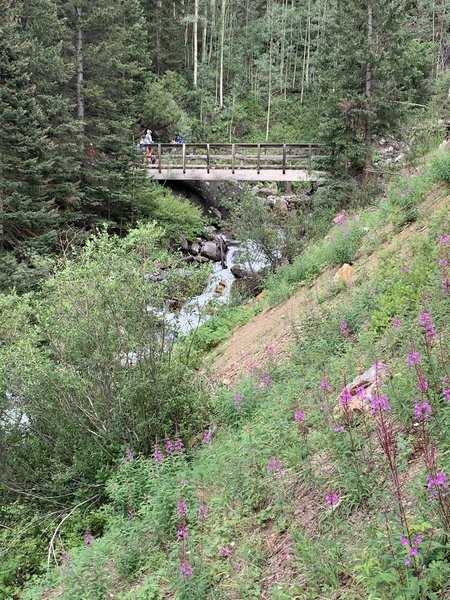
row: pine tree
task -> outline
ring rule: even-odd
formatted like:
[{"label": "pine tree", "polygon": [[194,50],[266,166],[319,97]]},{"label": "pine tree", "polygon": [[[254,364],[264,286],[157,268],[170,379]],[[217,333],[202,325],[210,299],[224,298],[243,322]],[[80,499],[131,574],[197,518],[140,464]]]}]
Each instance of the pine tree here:
[{"label": "pine tree", "polygon": [[30,48],[19,34],[17,14],[13,5],[9,2],[2,18],[0,42],[0,121],[2,125],[1,146],[0,233],[0,288],[15,286],[19,289],[25,289],[39,277],[45,264],[39,257],[50,253],[56,241],[59,219],[53,191],[52,178],[51,144],[45,115],[35,98],[30,75]]},{"label": "pine tree", "polygon": [[333,0],[328,9],[324,36],[319,55],[316,86],[319,102],[319,114],[323,139],[336,150],[336,155],[347,160],[347,166],[370,166],[373,135],[379,135],[395,126],[403,109],[402,102],[409,90],[405,89],[402,71],[407,63],[406,55],[411,36],[405,26],[405,14],[406,4],[404,0],[381,0],[375,3],[371,0],[353,0],[345,3],[341,0]]}]

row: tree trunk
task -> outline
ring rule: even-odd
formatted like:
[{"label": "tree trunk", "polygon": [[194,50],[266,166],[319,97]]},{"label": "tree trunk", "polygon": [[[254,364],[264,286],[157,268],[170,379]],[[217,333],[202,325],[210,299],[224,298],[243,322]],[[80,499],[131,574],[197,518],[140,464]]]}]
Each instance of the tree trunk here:
[{"label": "tree trunk", "polygon": [[372,138],[371,115],[372,76],[372,66],[373,22],[373,11],[371,2],[368,3],[367,18],[367,47],[368,57],[366,67],[366,84],[365,88],[366,94],[367,112],[365,128],[366,159],[365,166],[366,171],[371,168],[372,162],[371,152]]},{"label": "tree trunk", "polygon": [[193,35],[193,83],[194,87],[197,87],[198,77],[198,16],[199,0],[194,0],[194,12]]},{"label": "tree trunk", "polygon": [[224,49],[225,27],[226,4],[226,0],[222,0],[221,7],[221,19],[220,42],[220,52],[219,75],[219,104],[220,108],[223,108],[223,82],[224,60]]},{"label": "tree trunk", "polygon": [[[76,8],[77,20],[77,44],[76,48],[77,70],[77,114],[79,122],[79,130],[82,137],[84,136],[85,130],[85,125],[84,121],[85,117],[85,110],[83,90],[84,76],[83,47],[82,15],[81,6]],[[83,140],[80,141],[83,145]]]}]

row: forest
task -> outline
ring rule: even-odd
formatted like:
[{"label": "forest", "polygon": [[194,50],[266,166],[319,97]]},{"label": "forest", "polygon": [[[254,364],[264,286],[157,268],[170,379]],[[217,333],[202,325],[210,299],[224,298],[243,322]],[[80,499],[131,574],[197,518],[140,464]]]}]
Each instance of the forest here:
[{"label": "forest", "polygon": [[[1,139],[0,246],[0,599],[135,600],[345,599],[444,599],[450,591],[450,439],[449,244],[450,151],[442,146],[450,131],[450,4],[448,0],[26,0],[3,0],[0,22],[0,119]],[[149,128],[154,142],[167,144],[178,135],[187,143],[322,144],[326,151],[326,182],[183,186],[150,180],[139,143]],[[257,254],[261,269],[238,264],[227,303],[213,283],[212,303],[193,308],[218,269],[226,270],[224,250]],[[206,315],[186,336],[173,328],[174,320],[191,309]],[[210,239],[221,246],[219,256],[204,257]],[[371,371],[376,378],[362,387],[351,383]]]}]

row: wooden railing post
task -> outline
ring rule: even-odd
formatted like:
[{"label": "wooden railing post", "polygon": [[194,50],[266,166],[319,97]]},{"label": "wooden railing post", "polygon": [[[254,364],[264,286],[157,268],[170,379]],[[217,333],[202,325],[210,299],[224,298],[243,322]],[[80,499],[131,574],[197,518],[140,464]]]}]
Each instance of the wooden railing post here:
[{"label": "wooden railing post", "polygon": [[162,165],[161,162],[162,156],[161,147],[161,143],[158,143],[158,169],[160,174],[161,172]]},{"label": "wooden railing post", "polygon": [[186,172],[186,145],[184,142],[182,145],[182,164],[183,174],[187,173]]},{"label": "wooden railing post", "polygon": [[261,146],[259,143],[257,146],[257,173],[259,176],[260,172],[260,160],[261,150]]},{"label": "wooden railing post", "polygon": [[235,145],[233,142],[232,147],[232,166],[231,164],[232,170],[232,174],[236,173],[235,172]]},{"label": "wooden railing post", "polygon": [[207,172],[209,175],[210,171],[210,145],[211,144],[207,143]]},{"label": "wooden railing post", "polygon": [[282,162],[283,174],[285,174],[286,170],[286,144],[283,144],[283,153]]}]

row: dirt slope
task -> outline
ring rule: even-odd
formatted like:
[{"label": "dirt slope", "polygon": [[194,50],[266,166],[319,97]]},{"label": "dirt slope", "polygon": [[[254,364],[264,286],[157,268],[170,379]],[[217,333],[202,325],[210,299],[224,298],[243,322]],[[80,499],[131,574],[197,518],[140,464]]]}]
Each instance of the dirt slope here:
[{"label": "dirt slope", "polygon": [[[302,287],[287,301],[277,307],[267,307],[246,324],[236,329],[231,336],[216,351],[211,366],[211,379],[214,384],[232,385],[248,369],[266,364],[267,360],[267,348],[272,345],[278,358],[289,354],[289,347],[293,337],[293,327],[302,314],[316,310],[318,306],[318,295],[323,293],[331,285],[338,268],[333,268],[325,271],[319,276],[312,288]],[[450,213],[450,197],[446,195],[433,195],[421,205],[419,219],[395,235],[368,257],[361,256],[353,263],[353,283],[366,278],[377,268],[380,253],[389,248],[395,248],[407,258],[409,244],[404,244],[407,238],[409,242],[416,236],[422,235],[427,230],[427,223],[436,213],[445,209]]]}]

